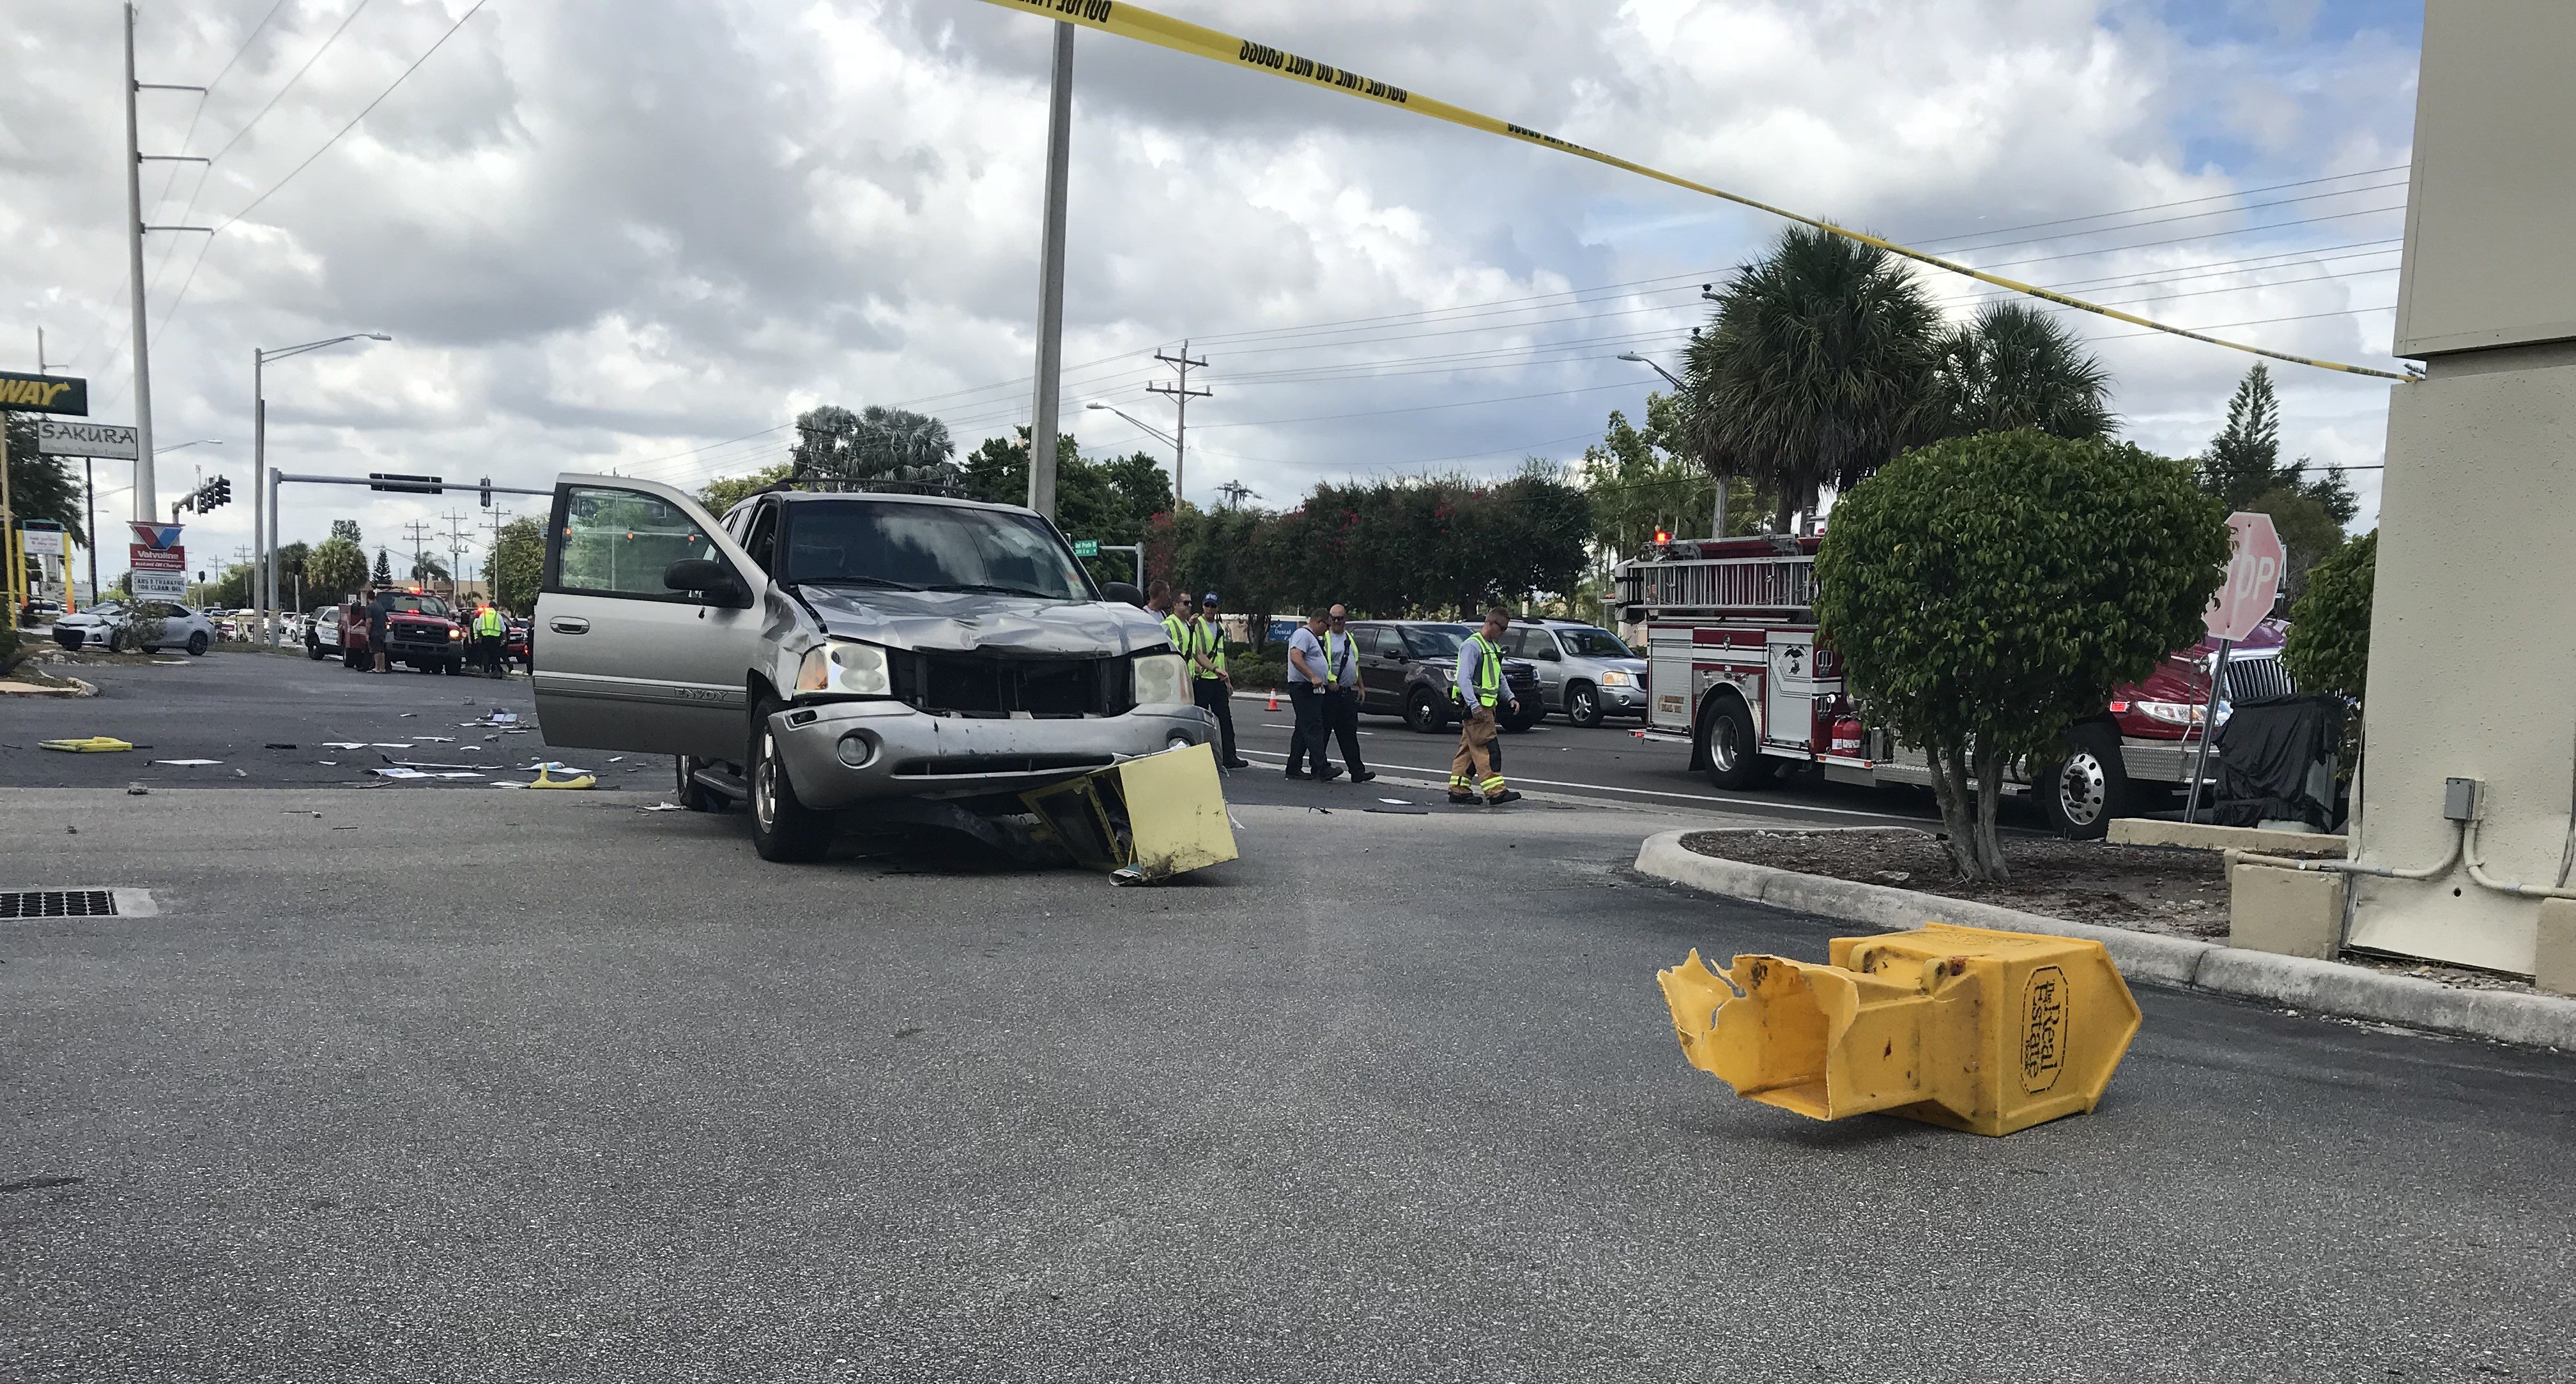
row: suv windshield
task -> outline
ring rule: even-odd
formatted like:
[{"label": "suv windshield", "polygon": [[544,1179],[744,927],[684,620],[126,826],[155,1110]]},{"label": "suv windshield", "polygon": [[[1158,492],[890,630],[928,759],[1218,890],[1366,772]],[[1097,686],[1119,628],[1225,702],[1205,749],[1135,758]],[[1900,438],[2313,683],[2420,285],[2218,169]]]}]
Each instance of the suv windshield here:
[{"label": "suv windshield", "polygon": [[780,579],[790,584],[845,585],[915,590],[982,591],[1064,600],[1093,600],[1088,583],[1054,534],[1034,516],[962,506],[853,499],[798,502],[787,506]]},{"label": "suv windshield", "polygon": [[1638,656],[1617,637],[1599,628],[1576,628],[1558,627],[1555,631],[1563,646],[1572,656],[1596,658],[1633,658]]},{"label": "suv windshield", "polygon": [[1454,659],[1464,638],[1471,632],[1471,627],[1463,625],[1407,626],[1405,637],[1414,657],[1428,659]]}]

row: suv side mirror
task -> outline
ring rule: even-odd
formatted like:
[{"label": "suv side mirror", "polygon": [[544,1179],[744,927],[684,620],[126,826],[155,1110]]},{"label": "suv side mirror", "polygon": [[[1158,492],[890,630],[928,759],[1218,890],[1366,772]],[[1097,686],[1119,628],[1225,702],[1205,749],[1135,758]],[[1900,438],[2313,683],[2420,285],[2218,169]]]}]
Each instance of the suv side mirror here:
[{"label": "suv side mirror", "polygon": [[663,575],[665,588],[677,592],[702,592],[714,598],[716,604],[732,606],[748,605],[750,592],[725,563],[712,559],[686,559],[669,564]]},{"label": "suv side mirror", "polygon": [[1101,591],[1106,600],[1122,602],[1141,608],[1145,606],[1145,595],[1140,589],[1129,583],[1112,581],[1101,584]]}]

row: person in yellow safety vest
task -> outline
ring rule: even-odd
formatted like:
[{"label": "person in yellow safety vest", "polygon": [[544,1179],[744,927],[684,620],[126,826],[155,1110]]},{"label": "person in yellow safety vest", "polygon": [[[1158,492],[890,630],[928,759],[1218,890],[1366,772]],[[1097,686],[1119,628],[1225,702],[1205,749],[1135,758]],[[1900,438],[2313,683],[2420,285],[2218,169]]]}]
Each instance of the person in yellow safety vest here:
[{"label": "person in yellow safety vest", "polygon": [[1189,660],[1195,703],[1214,717],[1219,729],[1220,762],[1226,769],[1244,769],[1252,766],[1239,755],[1231,712],[1232,683],[1227,668],[1226,641],[1217,592],[1210,591],[1201,600],[1197,617],[1189,624],[1184,652]]},{"label": "person in yellow safety vest", "polygon": [[1186,620],[1174,610],[1174,595],[1170,583],[1165,580],[1157,580],[1151,583],[1146,603],[1146,609],[1159,617],[1171,648],[1177,653],[1185,653],[1188,640]]},{"label": "person in yellow safety vest", "polygon": [[1481,801],[1490,806],[1518,800],[1522,796],[1506,786],[1502,771],[1497,715],[1499,707],[1516,715],[1520,709],[1505,680],[1503,657],[1499,643],[1509,625],[1509,613],[1500,607],[1490,608],[1480,630],[1461,643],[1456,665],[1455,690],[1467,712],[1449,783],[1449,802],[1464,805]]},{"label": "person in yellow safety vest", "polygon": [[502,615],[487,602],[480,606],[471,623],[479,661],[485,678],[505,677],[503,662],[506,625]]},{"label": "person in yellow safety vest", "polygon": [[[1327,612],[1326,629],[1322,637],[1326,677],[1323,692],[1323,726],[1336,738],[1352,784],[1365,784],[1377,776],[1364,765],[1358,742],[1357,716],[1363,688],[1356,664],[1357,643],[1347,629],[1347,610],[1336,602]],[[1320,738],[1315,747],[1319,762],[1324,749]]]}]

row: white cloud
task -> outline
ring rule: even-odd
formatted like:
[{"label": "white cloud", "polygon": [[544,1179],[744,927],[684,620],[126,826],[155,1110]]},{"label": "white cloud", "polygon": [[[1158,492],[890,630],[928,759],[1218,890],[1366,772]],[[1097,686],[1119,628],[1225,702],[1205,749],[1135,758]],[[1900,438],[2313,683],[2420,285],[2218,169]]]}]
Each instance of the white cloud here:
[{"label": "white cloud", "polygon": [[[492,1],[358,128],[206,249],[174,236],[154,291],[156,416],[162,436],[234,440],[203,459],[248,484],[248,352],[362,329],[393,332],[396,344],[321,353],[273,372],[271,452],[294,467],[423,471],[541,485],[558,470],[620,469],[692,483],[776,459],[799,406],[926,401],[967,445],[1025,420],[1044,115],[1045,25],[970,0],[860,0],[805,5]],[[2395,257],[2328,259],[2324,249],[2397,234],[2393,213],[2243,229],[2402,199],[2354,195],[2067,240],[2081,225],[1969,234],[2405,162],[2414,36],[2326,23],[2286,0],[2258,33],[2204,35],[2195,16],[2137,3],[1941,6],[1632,0],[1615,7],[1164,0],[1169,10],[1797,209],[1961,246],[2062,237],[1966,254],[2048,284],[2178,274],[2272,250],[2318,249],[2160,287],[2087,289],[2190,326],[2295,317],[2226,330],[2285,349],[2356,360],[2386,350]],[[1612,406],[1638,412],[1652,375],[1616,354],[1676,355],[1701,307],[1696,292],[1777,232],[1771,219],[1578,160],[1088,32],[1080,39],[1064,421],[1090,445],[1156,445],[1079,403],[1101,397],[1155,419],[1153,347],[1193,337],[1218,395],[1193,409],[1192,495],[1238,477],[1277,502],[1318,477],[1426,465],[1507,469],[1526,448],[1571,456]],[[125,413],[118,19],[110,7],[42,6],[16,18],[0,102],[0,240],[14,247],[8,322],[46,328],[55,363],[91,376],[103,419]],[[310,156],[465,11],[470,0],[376,0],[207,177],[189,219],[220,224]],[[2118,377],[2118,406],[2146,446],[2188,453],[2211,433],[2245,357],[2083,318]],[[357,0],[295,0],[208,97],[188,151],[222,147],[312,53]],[[2375,464],[2386,389],[2367,380],[2282,368],[2288,445],[2323,459]],[[239,47],[266,0],[226,0],[143,17],[145,79],[203,83]],[[313,537],[347,505],[384,541],[402,518],[446,507],[347,493],[300,502],[284,536]],[[188,97],[145,96],[146,146],[169,151],[190,125]],[[198,526],[218,551],[248,537],[239,505]],[[196,177],[183,169],[153,220],[179,216]],[[1533,305],[1505,302],[1599,285],[1630,287]],[[2191,235],[2187,243],[2078,257],[2069,253]],[[1976,285],[1935,281],[1964,311]]]}]

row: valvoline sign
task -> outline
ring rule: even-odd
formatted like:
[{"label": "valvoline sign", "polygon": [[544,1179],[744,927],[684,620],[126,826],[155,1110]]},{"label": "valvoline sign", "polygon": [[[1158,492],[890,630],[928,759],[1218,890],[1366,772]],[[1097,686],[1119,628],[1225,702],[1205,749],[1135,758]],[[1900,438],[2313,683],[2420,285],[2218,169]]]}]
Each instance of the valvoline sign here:
[{"label": "valvoline sign", "polygon": [[162,524],[138,521],[128,521],[134,536],[135,545],[153,552],[167,551],[179,547],[184,525]]}]

